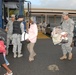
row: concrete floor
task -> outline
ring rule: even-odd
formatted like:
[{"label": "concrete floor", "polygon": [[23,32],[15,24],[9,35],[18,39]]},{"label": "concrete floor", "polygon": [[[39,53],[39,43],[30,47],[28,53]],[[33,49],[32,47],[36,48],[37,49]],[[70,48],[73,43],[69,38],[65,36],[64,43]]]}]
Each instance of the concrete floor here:
[{"label": "concrete floor", "polygon": [[[9,66],[13,71],[14,75],[75,75],[76,73],[76,65],[75,67],[76,63],[76,47],[73,48],[73,58],[70,62],[69,60],[62,61],[59,59],[62,55],[62,51],[60,46],[58,45],[54,46],[51,39],[39,39],[36,44],[34,50],[35,48],[35,51],[37,54],[36,58],[35,56],[35,61],[31,62],[28,61],[28,58],[29,54],[27,50],[26,45],[23,45],[22,53],[25,55],[23,57],[14,59],[13,56],[13,54],[10,46],[9,52],[9,56],[8,54],[7,58],[10,63],[10,66]],[[59,70],[60,71],[53,71],[55,72],[48,70],[48,66],[54,64],[58,66]],[[5,71],[1,66],[0,68],[0,75],[2,75],[6,72]]]}]

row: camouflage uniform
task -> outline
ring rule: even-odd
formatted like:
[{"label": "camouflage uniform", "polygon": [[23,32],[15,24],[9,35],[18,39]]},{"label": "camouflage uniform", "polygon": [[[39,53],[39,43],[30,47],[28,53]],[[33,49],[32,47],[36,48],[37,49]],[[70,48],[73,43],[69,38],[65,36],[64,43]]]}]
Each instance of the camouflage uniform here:
[{"label": "camouflage uniform", "polygon": [[62,44],[62,47],[63,55],[66,55],[67,53],[71,53],[72,49],[71,45],[73,38],[73,33],[74,25],[74,21],[73,20],[69,18],[68,20],[64,20],[62,24],[62,29],[63,31],[68,33],[68,43]]},{"label": "camouflage uniform", "polygon": [[[12,41],[13,47],[14,59],[17,55],[16,56],[17,50],[17,46],[18,48],[18,53],[19,57],[23,56],[21,54],[22,43],[21,42],[21,34],[13,34],[12,37]],[[24,24],[21,22],[20,26],[21,32],[22,34],[24,31]],[[13,30],[12,29],[12,31],[13,31]]]},{"label": "camouflage uniform", "polygon": [[8,50],[11,39],[12,34],[13,22],[14,21],[10,20],[7,25],[8,30],[7,33],[7,50]]}]

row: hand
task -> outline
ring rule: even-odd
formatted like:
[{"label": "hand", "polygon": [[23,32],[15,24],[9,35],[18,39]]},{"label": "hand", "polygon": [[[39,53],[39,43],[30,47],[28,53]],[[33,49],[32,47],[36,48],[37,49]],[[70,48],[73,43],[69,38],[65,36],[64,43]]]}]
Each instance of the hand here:
[{"label": "hand", "polygon": [[7,33],[8,29],[7,26],[5,30]]},{"label": "hand", "polygon": [[27,39],[27,42],[29,42],[29,39]]},{"label": "hand", "polygon": [[66,33],[62,32],[61,35],[63,37],[67,37],[69,35]]},{"label": "hand", "polygon": [[61,36],[66,37],[69,36],[67,35],[69,34],[65,34]]}]

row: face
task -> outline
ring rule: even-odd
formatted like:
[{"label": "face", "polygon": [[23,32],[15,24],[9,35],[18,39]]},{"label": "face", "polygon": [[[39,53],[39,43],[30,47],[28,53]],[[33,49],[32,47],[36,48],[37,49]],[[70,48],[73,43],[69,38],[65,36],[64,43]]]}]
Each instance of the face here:
[{"label": "face", "polygon": [[68,18],[68,15],[64,15],[63,18],[65,20],[69,19]]},{"label": "face", "polygon": [[11,20],[14,21],[15,19],[15,17],[11,17]]}]

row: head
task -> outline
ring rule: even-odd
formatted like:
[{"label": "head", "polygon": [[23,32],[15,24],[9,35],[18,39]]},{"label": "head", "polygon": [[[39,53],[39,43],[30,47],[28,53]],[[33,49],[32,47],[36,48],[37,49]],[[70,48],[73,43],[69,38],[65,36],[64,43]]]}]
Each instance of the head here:
[{"label": "head", "polygon": [[45,21],[42,22],[45,23]]},{"label": "head", "polygon": [[18,18],[19,21],[23,21],[24,20],[24,16],[23,15],[19,15]]},{"label": "head", "polygon": [[29,21],[31,24],[35,23],[36,22],[36,18],[35,17],[31,17]]},{"label": "head", "polygon": [[62,16],[64,20],[66,20],[70,17],[69,16],[68,12],[63,12],[63,15]]},{"label": "head", "polygon": [[15,15],[13,13],[11,16],[11,20],[14,21],[15,21]]},{"label": "head", "polygon": [[5,44],[5,38],[4,37],[0,37],[0,41],[3,41]]}]

